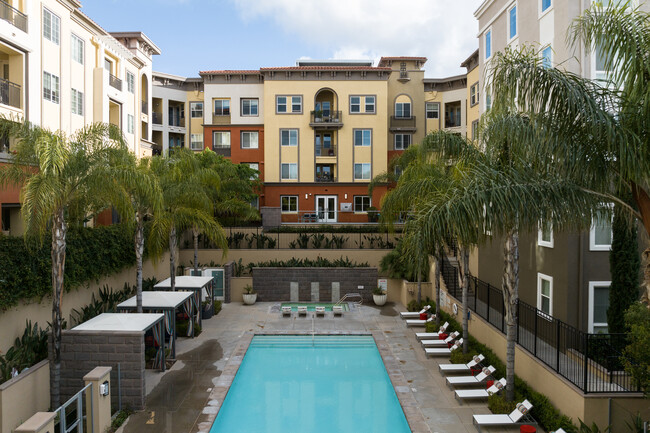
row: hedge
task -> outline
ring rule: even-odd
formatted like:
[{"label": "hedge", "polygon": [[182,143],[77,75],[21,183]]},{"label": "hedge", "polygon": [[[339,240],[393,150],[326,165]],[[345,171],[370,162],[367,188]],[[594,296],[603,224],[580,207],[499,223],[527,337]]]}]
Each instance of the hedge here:
[{"label": "hedge", "polygon": [[367,262],[360,263],[350,260],[348,257],[330,260],[319,256],[313,260],[307,258],[303,259],[292,258],[288,260],[280,261],[282,260],[272,260],[264,262],[249,263],[247,268],[251,269],[254,267],[328,267],[341,267],[345,268],[366,267],[371,267]]},{"label": "hedge", "polygon": [[[102,226],[94,228],[72,227],[68,230],[67,237],[64,286],[65,292],[77,288],[83,284],[110,275],[135,264],[134,239],[134,232],[123,225],[117,224],[110,226]],[[0,277],[0,309],[4,310],[16,305],[22,300],[41,298],[51,292],[51,236],[46,234],[42,244],[32,240],[27,241],[21,237],[0,236],[0,262],[2,266]]]},{"label": "hedge", "polygon": [[265,229],[264,232],[269,233],[402,233],[402,227],[395,226],[392,231],[385,227],[377,225],[361,226],[343,226],[321,225],[316,226],[283,226]]}]

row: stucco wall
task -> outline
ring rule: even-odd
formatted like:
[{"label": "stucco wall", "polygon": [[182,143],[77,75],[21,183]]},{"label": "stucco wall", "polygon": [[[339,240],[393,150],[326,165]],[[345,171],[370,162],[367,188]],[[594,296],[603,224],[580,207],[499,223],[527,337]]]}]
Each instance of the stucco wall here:
[{"label": "stucco wall", "polygon": [[43,360],[20,375],[0,385],[0,432],[11,432],[15,428],[28,419],[35,413],[41,411],[47,411],[50,405],[50,374],[49,363],[47,360]]}]

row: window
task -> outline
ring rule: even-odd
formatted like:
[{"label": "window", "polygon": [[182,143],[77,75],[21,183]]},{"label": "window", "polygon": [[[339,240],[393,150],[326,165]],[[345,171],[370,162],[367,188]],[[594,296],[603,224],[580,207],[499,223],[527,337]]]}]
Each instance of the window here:
[{"label": "window", "polygon": [[537,308],[543,313],[549,316],[553,315],[552,314],[552,301],[553,281],[553,277],[540,273],[538,273],[537,296]]},{"label": "window", "polygon": [[[276,113],[302,113],[302,96],[276,96]],[[290,104],[290,107],[287,105]]]},{"label": "window", "polygon": [[546,68],[551,68],[552,66],[552,49],[550,45],[542,50],[542,66]]},{"label": "window", "polygon": [[354,131],[354,146],[371,146],[372,138],[372,130],[368,129],[359,129]]},{"label": "window", "polygon": [[395,117],[402,118],[410,118],[411,116],[411,103],[409,102],[399,102],[395,104]]},{"label": "window", "polygon": [[241,131],[241,149],[258,149],[258,131]]},{"label": "window", "polygon": [[488,30],[485,35],[485,58],[486,60],[490,58],[491,56],[491,30]]},{"label": "window", "polygon": [[203,136],[202,132],[197,134],[191,134],[190,149],[193,150],[202,150],[203,148]]},{"label": "window", "polygon": [[354,196],[354,212],[367,212],[368,208],[371,207],[371,197],[367,196]]},{"label": "window", "polygon": [[370,114],[374,114],[375,112],[376,101],[375,96],[350,96],[350,113],[357,114],[363,114],[361,113]]},{"label": "window", "polygon": [[298,213],[298,196],[281,196],[281,213]]},{"label": "window", "polygon": [[230,131],[215,131],[213,134],[213,149],[221,149],[230,148]]},{"label": "window", "polygon": [[510,40],[516,37],[517,35],[517,7],[515,4],[508,12],[508,32],[509,38]]},{"label": "window", "polygon": [[258,99],[241,99],[241,116],[258,116]]},{"label": "window", "polygon": [[130,93],[134,94],[135,92],[135,75],[127,70],[126,75],[127,91]]},{"label": "window", "polygon": [[109,72],[109,74],[113,74],[113,63],[110,59],[106,58],[104,60],[104,66],[105,70]]},{"label": "window", "polygon": [[491,108],[491,92],[490,90],[486,90],[485,95],[485,111],[489,111]]},{"label": "window", "polygon": [[361,97],[357,96],[351,96],[350,99],[350,113],[360,113],[361,111]]},{"label": "window", "polygon": [[554,246],[554,242],[552,226],[548,223],[540,222],[538,232],[538,246],[542,247],[553,248]]},{"label": "window", "polygon": [[73,34],[71,36],[71,51],[72,59],[80,64],[84,64],[84,41],[80,38]]},{"label": "window", "polygon": [[302,111],[302,96],[292,96],[291,101],[292,99],[292,103],[291,108],[292,113],[301,113]]},{"label": "window", "polygon": [[282,146],[298,146],[298,129],[280,129],[281,143]]},{"label": "window", "polygon": [[439,103],[433,102],[427,102],[426,105],[426,117],[429,119],[438,119],[439,117],[439,113],[440,107]]},{"label": "window", "polygon": [[191,118],[202,118],[203,116],[203,102],[191,102],[190,104]]},{"label": "window", "polygon": [[460,127],[462,123],[462,119],[461,115],[462,111],[462,106],[460,101],[455,101],[453,102],[445,103],[445,128],[449,128]]},{"label": "window", "polygon": [[596,47],[594,54],[595,61],[594,68],[594,78],[598,80],[608,80],[608,73],[606,69],[605,56],[600,48]]},{"label": "window", "polygon": [[60,38],[60,18],[48,10],[44,8],[43,11],[43,36],[47,39],[58,45]]},{"label": "window", "polygon": [[470,87],[470,106],[474,106],[478,104],[479,102],[479,83],[477,82]]},{"label": "window", "polygon": [[360,163],[358,164],[354,164],[354,180],[371,180],[371,163]]},{"label": "window", "polygon": [[60,81],[58,76],[51,74],[47,72],[43,72],[43,95],[44,99],[52,102],[58,105],[60,96],[59,92],[60,84],[59,86]]},{"label": "window", "polygon": [[609,292],[611,284],[611,281],[589,281],[589,300],[588,319],[589,333],[608,333],[607,315],[607,311],[609,307]]},{"label": "window", "polygon": [[541,12],[545,12],[546,11],[550,8],[552,4],[552,0],[541,0]]},{"label": "window", "polygon": [[279,113],[286,113],[287,111],[287,97],[283,96],[277,96],[276,99],[276,112]]},{"label": "window", "polygon": [[603,212],[603,213],[595,217],[592,223],[592,226],[590,230],[590,251],[608,251],[611,249],[612,239],[612,220],[611,215],[608,215],[607,212]]},{"label": "window", "polygon": [[254,180],[258,178],[259,172],[259,163],[242,163],[248,166],[250,168],[257,171],[251,176],[250,180]]},{"label": "window", "polygon": [[479,121],[477,120],[473,120],[471,126],[471,139],[473,140],[477,140],[478,138],[479,133],[478,132]]},{"label": "window", "polygon": [[298,180],[298,168],[297,163],[281,163],[281,179],[286,180]]},{"label": "window", "polygon": [[134,116],[130,114],[128,114],[127,117],[127,133],[132,134],[134,133]]},{"label": "window", "polygon": [[83,97],[83,93],[75,89],[71,89],[71,110],[73,114],[82,115],[84,114],[83,105],[84,101]]},{"label": "window", "polygon": [[365,99],[365,112],[368,113],[374,113],[375,111],[375,97],[373,96],[366,96]]},{"label": "window", "polygon": [[411,144],[411,138],[412,138],[411,134],[395,134],[394,139],[394,149],[397,150],[406,150]]},{"label": "window", "polygon": [[399,178],[402,174],[403,170],[402,169],[399,165],[395,165],[394,170],[394,174],[396,179],[400,179]]},{"label": "window", "polygon": [[214,102],[214,115],[217,116],[225,116],[230,115],[230,100],[228,99],[215,99]]}]

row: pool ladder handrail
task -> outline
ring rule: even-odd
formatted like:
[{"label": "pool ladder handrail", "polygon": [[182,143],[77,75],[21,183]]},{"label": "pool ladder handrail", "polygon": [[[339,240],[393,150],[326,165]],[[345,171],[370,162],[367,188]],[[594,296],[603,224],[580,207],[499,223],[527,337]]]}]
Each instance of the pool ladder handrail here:
[{"label": "pool ladder handrail", "polygon": [[339,300],[335,305],[339,305],[341,304],[348,299],[358,297],[359,299],[360,300],[353,302],[358,306],[362,305],[363,300],[362,296],[358,293],[347,293],[341,298]]}]

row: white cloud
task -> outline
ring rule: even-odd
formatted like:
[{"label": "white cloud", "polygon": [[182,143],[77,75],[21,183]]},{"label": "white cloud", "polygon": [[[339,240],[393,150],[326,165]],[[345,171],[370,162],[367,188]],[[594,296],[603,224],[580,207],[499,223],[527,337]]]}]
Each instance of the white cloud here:
[{"label": "white cloud", "polygon": [[376,59],[382,56],[425,56],[429,59],[425,66],[428,76],[442,77],[465,72],[459,65],[479,46],[476,37],[478,26],[473,14],[483,0],[329,0],[231,0],[238,8],[244,20],[271,19],[280,31],[300,38],[308,43],[330,51],[333,58]]}]

